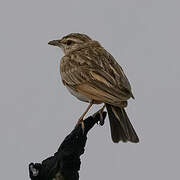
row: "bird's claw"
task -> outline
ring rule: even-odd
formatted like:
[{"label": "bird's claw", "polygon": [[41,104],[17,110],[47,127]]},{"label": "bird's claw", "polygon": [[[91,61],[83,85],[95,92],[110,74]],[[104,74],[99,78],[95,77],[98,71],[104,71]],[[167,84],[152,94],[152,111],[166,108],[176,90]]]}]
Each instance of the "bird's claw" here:
[{"label": "bird's claw", "polygon": [[103,117],[103,113],[105,106],[104,106],[96,113],[99,113],[100,117],[99,121],[98,122],[99,125],[103,126],[105,121]]},{"label": "bird's claw", "polygon": [[75,128],[79,126],[80,123],[81,125],[83,135],[84,133],[85,127],[84,122],[82,118],[80,118],[77,123],[75,127]]},{"label": "bird's claw", "polygon": [[100,114],[100,119],[99,123],[102,127],[104,124],[105,120],[104,120],[102,112]]}]

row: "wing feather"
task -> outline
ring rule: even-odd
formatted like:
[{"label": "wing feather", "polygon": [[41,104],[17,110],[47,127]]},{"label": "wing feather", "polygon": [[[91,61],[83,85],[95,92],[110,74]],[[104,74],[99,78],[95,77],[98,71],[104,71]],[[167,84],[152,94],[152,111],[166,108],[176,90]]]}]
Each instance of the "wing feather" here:
[{"label": "wing feather", "polygon": [[61,61],[60,70],[61,75],[64,85],[70,86],[75,89],[79,92],[93,99],[111,104],[117,104],[127,100],[131,97],[133,97],[130,84],[121,67],[115,60],[103,47],[100,46],[95,48],[91,47],[92,48],[82,49],[81,51],[73,52],[73,53],[63,57]]}]

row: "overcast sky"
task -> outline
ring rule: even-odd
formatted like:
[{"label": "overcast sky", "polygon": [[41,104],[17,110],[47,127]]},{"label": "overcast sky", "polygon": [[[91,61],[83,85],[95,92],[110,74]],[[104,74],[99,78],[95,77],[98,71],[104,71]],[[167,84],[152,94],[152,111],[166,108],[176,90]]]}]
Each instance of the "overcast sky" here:
[{"label": "overcast sky", "polygon": [[[68,92],[61,82],[59,72],[59,62],[63,54],[60,49],[47,45],[49,40],[57,39],[72,32],[80,32],[85,33],[93,39],[98,40],[115,58],[123,68],[131,84],[135,99],[130,101],[127,109],[128,115],[140,139],[140,144],[124,143],[115,144],[111,141],[108,117],[104,127],[96,126],[89,134],[85,153],[82,157],[82,164],[80,174],[80,180],[104,179],[141,180],[154,180],[159,179],[166,180],[179,178],[179,137],[180,121],[179,117],[180,83],[180,20],[180,1],[176,0],[113,0],[109,1],[61,0],[46,1],[42,0],[18,0],[14,1],[2,0],[0,4],[0,46],[1,50],[0,57],[0,140],[1,144],[0,153],[0,179],[8,179],[23,180],[28,179],[28,163],[33,162],[40,162],[55,152],[66,135],[71,131],[87,104],[79,101]],[[100,107],[94,106],[89,115]]]}]

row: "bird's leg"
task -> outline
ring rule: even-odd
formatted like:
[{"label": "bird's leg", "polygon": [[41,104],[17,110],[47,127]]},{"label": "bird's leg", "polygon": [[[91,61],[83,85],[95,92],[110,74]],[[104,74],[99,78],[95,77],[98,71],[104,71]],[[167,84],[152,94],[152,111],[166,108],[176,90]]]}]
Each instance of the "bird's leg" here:
[{"label": "bird's leg", "polygon": [[83,131],[84,133],[84,127],[85,129],[83,118],[84,120],[84,117],[89,110],[93,104],[93,101],[91,101],[88,106],[84,113],[82,114],[78,121],[76,125],[76,127],[81,123]]},{"label": "bird's leg", "polygon": [[99,124],[102,126],[104,124],[103,113],[105,106],[105,104],[98,112],[100,115],[100,119]]},{"label": "bird's leg", "polygon": [[103,113],[105,106],[105,104],[102,108],[95,113],[94,113],[92,117],[94,118],[98,113],[100,116],[98,121],[97,124],[100,124],[102,126],[104,124]]}]

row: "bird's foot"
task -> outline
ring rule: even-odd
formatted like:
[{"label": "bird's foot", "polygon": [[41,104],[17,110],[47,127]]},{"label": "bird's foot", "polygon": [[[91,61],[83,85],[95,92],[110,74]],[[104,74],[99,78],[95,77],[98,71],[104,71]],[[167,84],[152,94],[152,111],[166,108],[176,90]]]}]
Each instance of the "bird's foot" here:
[{"label": "bird's foot", "polygon": [[76,129],[77,125],[78,127],[80,123],[81,124],[83,135],[84,133],[84,131],[85,127],[83,117],[80,117],[75,127]]},{"label": "bird's foot", "polygon": [[98,125],[99,123],[102,127],[104,124],[103,111],[104,111],[105,105],[98,111],[97,111],[96,115],[98,112],[100,115],[100,120],[98,121]]}]

